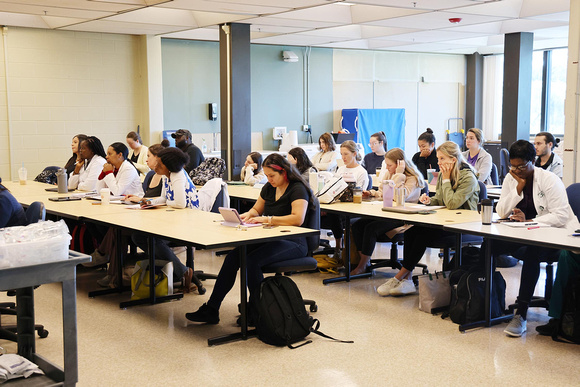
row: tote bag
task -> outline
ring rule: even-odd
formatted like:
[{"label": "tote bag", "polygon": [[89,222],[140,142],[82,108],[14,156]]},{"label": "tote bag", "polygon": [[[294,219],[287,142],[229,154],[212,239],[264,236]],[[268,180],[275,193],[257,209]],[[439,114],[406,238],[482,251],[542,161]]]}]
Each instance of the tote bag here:
[{"label": "tote bag", "polygon": [[[131,279],[131,287],[132,293],[131,300],[145,299],[149,297],[150,293],[150,285],[149,260],[141,260],[136,263]],[[160,260],[156,260],[155,265],[155,277],[154,275],[155,296],[159,297],[173,294],[173,266],[172,262]]]},{"label": "tote bag", "polygon": [[428,313],[434,313],[433,310],[437,308],[441,308],[449,306],[451,297],[451,290],[449,280],[449,272],[434,272],[436,273],[418,276],[419,292],[419,309]]}]

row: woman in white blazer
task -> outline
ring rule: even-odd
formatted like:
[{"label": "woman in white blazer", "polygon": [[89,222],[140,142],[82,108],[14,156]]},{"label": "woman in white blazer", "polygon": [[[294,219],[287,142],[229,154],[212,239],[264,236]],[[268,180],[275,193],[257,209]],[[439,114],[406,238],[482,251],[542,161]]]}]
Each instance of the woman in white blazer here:
[{"label": "woman in white blazer", "polygon": [[127,134],[126,141],[129,146],[129,150],[128,159],[131,160],[134,165],[141,174],[146,175],[150,170],[146,162],[147,156],[148,147],[142,144],[141,138],[139,134],[133,131],[132,131]]},{"label": "woman in white blazer", "polygon": [[[551,172],[533,166],[536,155],[535,147],[528,141],[524,140],[518,140],[510,147],[509,154],[511,167],[503,182],[501,193],[496,209],[498,215],[502,218],[509,218],[513,221],[520,222],[542,223],[554,227],[562,228],[563,233],[571,233],[580,226],[569,204],[565,187],[560,178]],[[550,260],[557,259],[558,250],[539,246],[528,246],[524,244],[513,242],[494,240],[492,244],[492,254],[495,256],[506,253],[511,254],[517,252],[517,256],[524,261],[522,268],[519,292],[517,300],[517,308],[513,318],[504,331],[509,336],[520,337],[526,330],[527,310],[540,273],[540,262]]]},{"label": "woman in white blazer", "polygon": [[101,141],[96,136],[89,136],[79,144],[79,151],[80,161],[77,162],[74,169],[70,174],[68,182],[68,189],[76,189],[84,191],[91,191],[95,190],[98,178],[106,161],[106,155]]},{"label": "woman in white blazer", "polygon": [[337,167],[337,160],[341,156],[335,151],[336,145],[334,139],[330,133],[323,133],[319,138],[319,147],[320,151],[312,157],[312,162],[315,168],[319,171],[327,171],[334,172]]},{"label": "woman in white blazer", "polygon": [[463,155],[467,162],[474,168],[479,181],[480,181],[487,185],[491,185],[492,183],[491,177],[492,163],[492,158],[490,154],[483,149],[484,140],[482,131],[477,128],[470,128],[467,133],[465,140],[467,151],[463,152]]},{"label": "woman in white blazer", "polygon": [[104,165],[97,184],[97,191],[108,186],[113,196],[128,195],[136,195],[143,196],[143,190],[138,171],[132,163],[127,160],[128,153],[128,149],[123,143],[115,142],[108,147],[106,157],[107,163]]}]

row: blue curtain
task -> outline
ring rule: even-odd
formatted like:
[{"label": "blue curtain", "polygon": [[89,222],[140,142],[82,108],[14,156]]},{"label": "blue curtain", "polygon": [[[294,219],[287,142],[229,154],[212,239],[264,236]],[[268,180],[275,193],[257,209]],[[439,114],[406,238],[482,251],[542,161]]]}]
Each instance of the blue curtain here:
[{"label": "blue curtain", "polygon": [[[371,135],[382,130],[387,138],[387,143],[388,149],[398,147],[404,150],[405,138],[405,109],[358,109],[357,115],[358,119],[358,132],[357,136],[358,142],[362,144],[365,150],[365,154],[371,152],[370,146],[368,145]],[[354,109],[344,109],[343,113],[347,110],[356,110]],[[343,118],[343,126],[345,120]]]}]

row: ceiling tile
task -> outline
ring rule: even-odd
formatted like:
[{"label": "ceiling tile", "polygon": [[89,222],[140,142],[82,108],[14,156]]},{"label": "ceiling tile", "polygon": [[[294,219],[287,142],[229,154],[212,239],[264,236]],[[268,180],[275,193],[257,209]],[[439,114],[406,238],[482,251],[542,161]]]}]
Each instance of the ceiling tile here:
[{"label": "ceiling tile", "polygon": [[294,27],[301,28],[307,28],[312,29],[324,27],[330,27],[339,25],[342,23],[332,22],[320,22],[304,20],[292,19],[284,19],[272,16],[266,17],[253,18],[245,20],[244,19],[244,23],[265,25],[284,26]]},{"label": "ceiling tile", "polygon": [[114,15],[116,12],[106,11],[102,11],[86,9],[70,8],[55,7],[44,5],[44,6],[15,3],[0,2],[0,12],[5,12],[27,14],[38,15],[43,16],[68,17],[86,19],[91,19]]},{"label": "ceiling tile", "polygon": [[501,33],[506,34],[506,33],[525,32],[532,32],[533,30],[547,28],[562,26],[568,23],[556,22],[542,21],[526,19],[513,19],[511,20],[507,20],[502,23]]},{"label": "ceiling tile", "polygon": [[159,5],[160,8],[170,8],[188,10],[204,11],[222,13],[231,13],[256,15],[273,14],[290,10],[293,8],[285,7],[274,7],[267,3],[263,5],[256,5],[221,1],[199,0],[173,0],[173,1],[165,3]]},{"label": "ceiling tile", "polygon": [[161,37],[168,38],[186,39],[199,40],[206,40],[219,41],[219,28],[199,28],[195,29],[184,31],[167,34],[162,34]]},{"label": "ceiling tile", "polygon": [[525,0],[522,6],[520,17],[527,17],[536,16],[544,14],[549,14],[570,11],[570,0]]},{"label": "ceiling tile", "polygon": [[348,41],[331,43],[318,45],[318,47],[338,48],[353,49],[366,49],[370,48],[368,44],[368,40],[366,39],[361,39],[359,40],[352,40]]},{"label": "ceiling tile", "polygon": [[376,5],[392,7],[425,10],[444,10],[464,6],[473,5],[473,0],[398,0],[349,0],[350,3]]},{"label": "ceiling tile", "polygon": [[324,44],[330,42],[328,37],[323,37],[312,36],[284,35],[277,35],[279,36],[268,37],[254,40],[253,43],[273,44],[288,45],[304,46]]},{"label": "ceiling tile", "polygon": [[338,0],[219,0],[226,3],[236,3],[252,5],[266,6],[270,6],[288,8],[297,8],[310,7],[320,5],[327,4],[331,1],[340,1]]},{"label": "ceiling tile", "polygon": [[329,4],[321,6],[286,12],[276,15],[277,18],[288,19],[306,20],[311,21],[333,22],[345,24],[352,23],[350,8],[351,7],[337,4]]},{"label": "ceiling tile", "polygon": [[145,23],[132,23],[103,20],[97,20],[65,27],[61,29],[68,30],[110,33],[138,35],[157,35],[176,31],[178,28],[174,26],[160,25]]},{"label": "ceiling tile", "polygon": [[[132,4],[124,4],[119,1],[111,2],[83,0],[50,0],[50,7],[66,9],[91,10],[109,12],[121,12],[139,8],[145,5],[143,1],[137,1],[138,5]],[[43,7],[47,7],[47,0],[0,0],[0,4],[34,5]]]},{"label": "ceiling tile", "polygon": [[472,2],[472,5],[453,9],[454,13],[479,15],[498,16],[509,18],[518,18],[520,15],[520,11],[524,0],[511,0],[507,1],[499,1],[482,3]]},{"label": "ceiling tile", "polygon": [[41,16],[41,17],[50,29],[55,29],[69,25],[81,23],[86,21],[86,19],[82,19],[63,17]]},{"label": "ceiling tile", "polygon": [[0,20],[3,25],[12,26],[24,26],[34,28],[49,28],[41,16],[35,15],[30,15],[14,13],[0,12]]},{"label": "ceiling tile", "polygon": [[[448,20],[459,15],[455,13],[445,12],[430,12],[420,14],[366,23],[370,25],[376,25],[394,27],[411,28],[427,30],[447,28],[453,25]],[[461,25],[477,24],[503,20],[503,18],[495,16],[467,15],[462,15]]]},{"label": "ceiling tile", "polygon": [[429,11],[405,8],[383,7],[358,4],[350,7],[353,23],[361,23],[379,20],[411,15],[428,12]]},{"label": "ceiling tile", "polygon": [[187,27],[197,27],[196,22],[192,11],[152,7],[149,7],[130,12],[124,13],[106,18],[110,21],[134,23],[154,24],[169,25]]}]

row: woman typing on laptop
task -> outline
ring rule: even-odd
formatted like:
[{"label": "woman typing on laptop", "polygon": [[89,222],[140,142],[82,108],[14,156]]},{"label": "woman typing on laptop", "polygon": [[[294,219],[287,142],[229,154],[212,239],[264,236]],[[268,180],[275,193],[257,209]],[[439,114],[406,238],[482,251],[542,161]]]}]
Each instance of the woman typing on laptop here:
[{"label": "woman typing on laptop", "polygon": [[[249,211],[240,215],[243,221],[247,223],[258,223],[275,226],[300,226],[304,224],[312,202],[311,190],[295,168],[282,156],[278,154],[271,154],[264,160],[263,169],[268,181],[264,186],[257,201]],[[286,260],[290,258],[304,256],[308,251],[306,237],[255,244],[247,246],[247,282],[251,297],[255,297],[259,290],[259,285],[263,278],[262,267],[271,263]],[[236,248],[226,256],[209,300],[199,308],[196,312],[186,313],[186,318],[191,321],[215,324],[219,323],[219,309],[224,298],[234,285],[239,267],[239,248]]]}]

